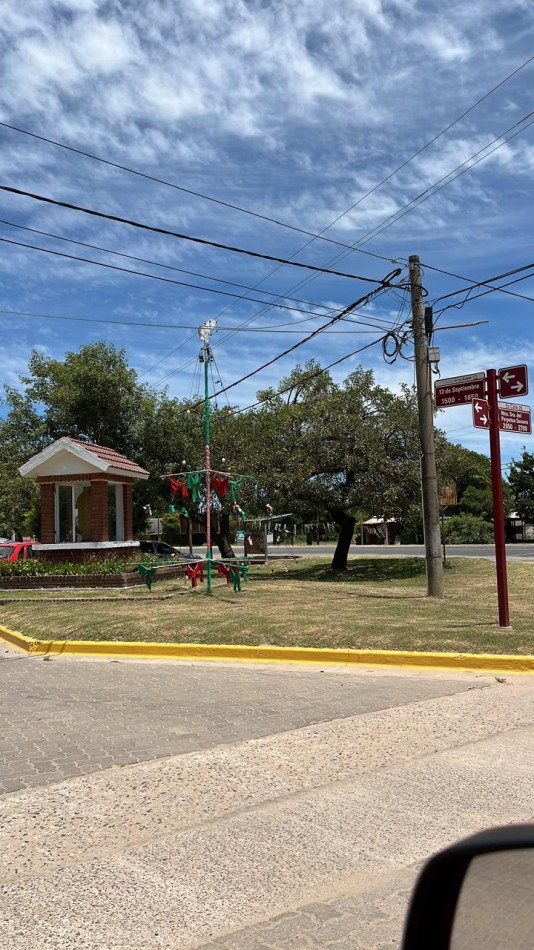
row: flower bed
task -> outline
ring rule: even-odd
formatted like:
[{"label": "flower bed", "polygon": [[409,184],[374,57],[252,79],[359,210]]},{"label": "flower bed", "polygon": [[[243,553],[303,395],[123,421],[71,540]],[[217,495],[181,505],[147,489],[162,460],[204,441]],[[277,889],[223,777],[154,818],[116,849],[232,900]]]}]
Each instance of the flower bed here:
[{"label": "flower bed", "polygon": [[[140,575],[135,566],[129,566],[125,561],[114,558],[88,560],[84,562],[48,562],[36,558],[28,561],[8,562],[0,562],[0,590],[13,590],[46,589],[62,587],[67,588],[93,588],[130,587],[145,584],[145,577]],[[153,580],[172,579],[185,573],[185,564],[158,565]]]}]

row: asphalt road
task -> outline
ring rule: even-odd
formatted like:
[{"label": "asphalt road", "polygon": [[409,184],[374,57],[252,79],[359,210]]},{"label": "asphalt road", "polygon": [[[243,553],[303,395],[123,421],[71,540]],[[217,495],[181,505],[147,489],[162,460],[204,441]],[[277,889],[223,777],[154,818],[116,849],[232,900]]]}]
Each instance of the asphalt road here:
[{"label": "asphalt road", "polygon": [[[378,555],[383,556],[416,556],[425,557],[424,545],[366,545],[352,544],[350,550],[350,557]],[[335,544],[312,545],[272,545],[268,552],[274,556],[287,555],[296,555],[303,557],[332,556],[335,550]],[[452,557],[481,557],[494,559],[494,545],[472,545],[446,545],[446,555]],[[513,559],[534,560],[534,543],[518,543],[506,545],[507,558]],[[205,548],[195,548],[194,552],[201,555],[205,554]],[[242,553],[240,547],[236,545],[233,549],[237,555]]]},{"label": "asphalt road", "polygon": [[410,890],[421,863],[439,848],[480,828],[533,818],[534,679],[518,676],[499,681],[492,675],[267,665],[108,661],[22,656],[1,645],[0,750],[5,792],[0,797],[0,943],[11,950],[264,950],[397,950]]}]

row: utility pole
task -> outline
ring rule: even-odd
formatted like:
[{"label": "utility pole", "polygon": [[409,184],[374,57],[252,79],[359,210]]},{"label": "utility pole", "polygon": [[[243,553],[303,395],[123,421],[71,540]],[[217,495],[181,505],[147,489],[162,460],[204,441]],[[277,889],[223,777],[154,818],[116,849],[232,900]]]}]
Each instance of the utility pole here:
[{"label": "utility pole", "polygon": [[412,310],[412,324],[414,340],[421,454],[422,499],[427,578],[427,596],[443,598],[443,568],[441,548],[434,436],[432,391],[428,355],[428,347],[425,331],[425,316],[423,302],[420,261],[418,255],[410,255],[409,260],[409,269]]},{"label": "utility pole", "polygon": [[209,365],[213,359],[209,342],[212,332],[217,328],[216,320],[209,320],[197,330],[202,343],[202,347],[199,359],[204,363],[204,390],[205,452],[206,508],[206,545],[207,593],[211,595],[211,569],[212,555],[211,532],[211,470],[210,447],[210,410],[209,387]]}]

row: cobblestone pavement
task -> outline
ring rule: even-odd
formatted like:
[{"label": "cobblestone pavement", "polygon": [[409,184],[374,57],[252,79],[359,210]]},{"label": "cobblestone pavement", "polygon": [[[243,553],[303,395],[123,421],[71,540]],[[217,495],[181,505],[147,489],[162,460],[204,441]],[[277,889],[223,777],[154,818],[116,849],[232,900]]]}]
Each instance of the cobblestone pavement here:
[{"label": "cobblestone pavement", "polygon": [[0,789],[0,887],[3,912],[0,922],[0,942],[12,950],[263,950],[398,950],[411,887],[422,861],[439,847],[485,825],[531,819],[534,742],[533,680],[519,677],[497,682],[493,676],[265,665],[108,661],[25,657],[0,645]]},{"label": "cobblestone pavement", "polygon": [[286,950],[312,950],[319,947],[327,950],[399,950],[407,906],[418,868],[410,869],[382,876],[379,883],[355,893],[347,894],[305,904],[293,911],[281,914],[262,923],[244,929],[211,942],[198,945],[198,950]]},{"label": "cobblestone pavement", "polygon": [[0,794],[60,781],[99,770],[195,751],[292,730],[318,722],[353,716],[412,702],[460,692],[476,679],[423,678],[416,675],[385,676],[378,679],[369,672],[272,667],[148,662],[91,661],[68,658],[30,658],[0,646],[2,665],[2,688],[0,695]]}]

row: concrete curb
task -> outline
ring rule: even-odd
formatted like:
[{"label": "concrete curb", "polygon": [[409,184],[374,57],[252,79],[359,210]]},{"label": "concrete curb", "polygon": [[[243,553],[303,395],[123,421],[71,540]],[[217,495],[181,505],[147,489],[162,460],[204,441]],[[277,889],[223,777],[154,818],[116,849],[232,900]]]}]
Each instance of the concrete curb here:
[{"label": "concrete curb", "polygon": [[515,673],[534,673],[534,655],[464,654],[431,652],[336,649],[208,644],[168,643],[146,643],[119,641],[83,641],[37,640],[0,625],[0,639],[25,653],[34,656],[52,656],[121,657],[140,659],[167,659],[209,661],[233,661],[274,663],[291,663],[329,665],[362,665],[384,667],[403,667],[428,669],[473,670]]}]

